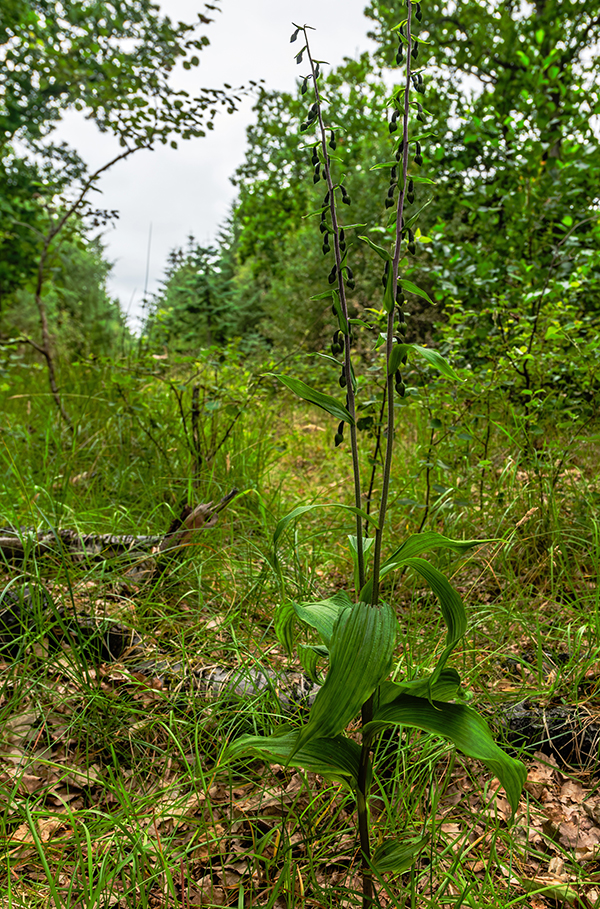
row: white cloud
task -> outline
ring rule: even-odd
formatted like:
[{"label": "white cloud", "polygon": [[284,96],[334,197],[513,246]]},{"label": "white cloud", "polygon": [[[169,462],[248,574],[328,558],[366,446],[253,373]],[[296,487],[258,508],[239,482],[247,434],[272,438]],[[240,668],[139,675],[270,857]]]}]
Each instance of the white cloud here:
[{"label": "white cloud", "polygon": [[[184,243],[191,232],[201,242],[213,241],[236,193],[229,179],[244,158],[246,128],[252,121],[252,101],[247,99],[235,115],[219,114],[213,131],[203,138],[182,142],[177,150],[162,146],[152,153],[142,149],[104,174],[99,184],[102,194],[93,199],[94,206],[119,210],[120,216],[115,228],[107,230],[104,237],[108,258],[115,263],[110,287],[135,322],[139,317],[144,289],[149,232],[152,225],[148,288],[150,293],[158,288],[169,250]],[[293,21],[315,27],[311,43],[316,57],[327,60],[333,66],[371,46],[366,34],[370,22],[362,14],[365,0],[222,0],[223,13],[215,13],[215,22],[205,29],[212,44],[202,52],[200,68],[178,75],[178,82],[190,92],[199,85],[218,88],[226,82],[235,86],[263,78],[268,89],[290,90],[303,69],[294,63],[294,50],[300,46],[288,44]],[[74,112],[68,114],[54,135],[75,147],[93,171],[119,151],[116,141],[98,132],[95,126]],[[163,11],[176,20],[193,21],[200,8],[195,0],[169,0],[162,4]]]}]

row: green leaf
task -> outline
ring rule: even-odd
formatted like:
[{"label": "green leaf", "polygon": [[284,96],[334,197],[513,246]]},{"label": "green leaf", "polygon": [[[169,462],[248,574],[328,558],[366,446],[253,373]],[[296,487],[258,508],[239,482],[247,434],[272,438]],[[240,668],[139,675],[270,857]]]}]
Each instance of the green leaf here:
[{"label": "green leaf", "polygon": [[[357,595],[359,590],[359,576],[358,553],[358,543],[356,535],[348,535],[354,570],[354,584]],[[368,553],[369,553],[375,542],[375,537],[363,537],[363,556],[365,560]]]},{"label": "green leaf", "polygon": [[437,134],[430,132],[427,132],[410,137],[410,143],[414,143],[418,141],[421,142],[429,138],[437,138]]},{"label": "green leaf", "polygon": [[421,176],[417,174],[410,174],[410,179],[412,179],[415,184],[426,184],[437,185],[437,181]]},{"label": "green leaf", "polygon": [[455,381],[462,381],[444,357],[437,351],[414,344],[412,346],[413,350],[446,377]]},{"label": "green leaf", "polygon": [[429,199],[404,223],[403,228],[405,230],[411,227],[415,223],[422,211],[430,205],[433,199]]},{"label": "green leaf", "polygon": [[384,293],[383,304],[385,311],[389,314],[394,310],[395,302],[395,298],[393,290],[393,268],[390,267],[387,277],[386,287]]},{"label": "green leaf", "polygon": [[404,565],[411,567],[422,576],[439,600],[444,621],[447,627],[446,644],[432,675],[428,680],[430,692],[439,678],[447,660],[455,646],[465,633],[467,626],[467,618],[462,599],[444,575],[425,560],[420,558],[408,558],[404,560]]},{"label": "green leaf", "polygon": [[392,258],[391,254],[385,249],[379,246],[372,241],[369,237],[360,235],[358,239],[362,240],[368,244],[384,261],[391,262]]},{"label": "green leaf", "polygon": [[307,771],[338,780],[355,787],[357,783],[361,749],[357,743],[340,735],[326,738],[316,738],[297,749],[297,730],[283,732],[272,736],[243,736],[231,743],[225,753],[225,759],[234,759],[246,753],[252,753],[269,762],[302,767]]},{"label": "green leaf", "polygon": [[345,609],[352,606],[352,602],[346,592],[338,591],[332,597],[319,601],[293,605],[295,615],[298,619],[316,630],[326,646],[330,648],[330,644],[334,626],[341,612]]},{"label": "green leaf", "polygon": [[[462,381],[442,355],[437,351],[414,344],[402,344],[394,343],[388,369],[388,375],[392,375],[398,367],[403,357],[411,351],[413,351],[423,358],[432,366],[448,378],[457,381]],[[407,282],[400,282],[404,284]]]},{"label": "green leaf", "polygon": [[436,701],[432,706],[427,699],[402,694],[395,700],[375,710],[373,721],[364,727],[363,732],[368,735],[376,734],[391,725],[411,726],[440,736],[453,742],[457,748],[468,756],[481,761],[497,776],[504,788],[514,814],[517,809],[527,773],[525,766],[520,762],[510,757],[495,743],[485,720],[467,706]]},{"label": "green leaf", "polygon": [[393,701],[401,694],[408,694],[415,697],[430,698],[440,701],[449,701],[455,697],[460,686],[460,677],[454,668],[445,668],[440,672],[436,681],[432,685],[429,677],[400,682],[385,681],[380,685],[378,705],[382,706]]},{"label": "green leaf", "polygon": [[284,646],[289,656],[293,655],[294,647],[294,641],[293,628],[295,616],[294,605],[290,602],[288,603],[280,604],[277,611],[274,623],[274,627],[277,638]]},{"label": "green leaf", "polygon": [[[384,162],[374,165],[370,168],[370,171],[375,171],[381,169],[390,169],[393,167],[398,167],[398,163],[395,159],[388,161]],[[365,239],[364,237],[359,239]]]},{"label": "green leaf", "polygon": [[476,547],[492,542],[498,542],[494,539],[481,539],[459,540],[452,539],[434,531],[426,531],[421,533],[413,534],[406,539],[392,554],[384,563],[385,566],[400,557],[405,558],[417,557],[425,551],[440,549],[453,551],[459,554],[463,554]]},{"label": "green leaf", "polygon": [[327,649],[322,647],[309,645],[299,645],[297,649],[299,659],[306,674],[311,681],[316,684],[322,684],[323,680],[319,676],[317,668],[319,658],[328,657],[328,653]]},{"label": "green leaf", "polygon": [[276,527],[273,538],[273,542],[275,547],[280,537],[291,521],[304,514],[319,508],[331,508],[343,510],[362,517],[369,520],[375,527],[379,527],[366,512],[353,506],[344,505],[339,503],[314,503],[314,504],[303,506],[299,506],[279,521]]},{"label": "green leaf", "polygon": [[287,387],[301,398],[323,409],[340,421],[344,421],[351,425],[354,425],[354,421],[345,406],[329,395],[317,391],[311,388],[302,381],[296,378],[272,373],[266,373],[278,379]]},{"label": "green leaf", "polygon": [[302,749],[308,742],[318,738],[329,738],[340,733],[359,712],[362,706],[389,673],[395,644],[397,620],[391,608],[386,605],[372,606],[359,602],[341,612],[334,626],[330,644],[330,668],[323,686],[318,693],[311,709],[308,724],[298,733],[297,748]]},{"label": "green leaf", "polygon": [[333,290],[329,290],[312,296],[310,298],[311,301],[317,301],[321,299],[331,298],[335,291]]},{"label": "green leaf", "polygon": [[421,297],[425,299],[432,305],[434,305],[427,293],[412,282],[406,279],[401,279],[399,282],[403,290]]},{"label": "green leaf", "polygon": [[388,375],[390,376],[394,374],[399,367],[409,345],[399,344],[394,342],[391,353],[388,365]]},{"label": "green leaf", "polygon": [[424,836],[417,839],[402,843],[392,838],[387,839],[374,851],[371,862],[372,866],[380,873],[390,872],[395,873],[405,873],[414,863],[419,854],[429,840],[429,836]]},{"label": "green leaf", "polygon": [[[380,570],[380,578],[390,571],[402,566],[405,559],[417,557],[427,550],[444,549],[449,550],[462,554],[473,548],[496,540],[454,540],[434,531],[427,531],[422,533],[414,534],[407,538],[383,563]],[[360,598],[364,601],[370,601],[372,594],[372,580],[369,580],[360,593]]]}]

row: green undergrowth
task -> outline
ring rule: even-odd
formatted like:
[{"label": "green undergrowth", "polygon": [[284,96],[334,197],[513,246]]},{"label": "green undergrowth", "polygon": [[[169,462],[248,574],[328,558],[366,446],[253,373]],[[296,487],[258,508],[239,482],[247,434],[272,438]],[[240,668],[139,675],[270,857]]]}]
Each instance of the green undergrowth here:
[{"label": "green undergrowth", "polygon": [[[280,722],[287,661],[273,629],[282,572],[292,596],[322,598],[352,585],[352,561],[343,537],[344,516],[325,508],[306,514],[285,530],[274,565],[273,533],[278,520],[300,502],[327,501],[351,505],[350,469],[344,446],[334,448],[328,418],[275,389],[262,367],[252,369],[232,361],[213,363],[130,371],[88,366],[72,372],[74,437],[61,427],[36,376],[15,383],[3,402],[0,499],[4,524],[20,531],[68,528],[84,533],[164,534],[184,503],[217,500],[235,486],[240,492],[218,520],[152,580],[132,580],[123,560],[28,552],[24,562],[3,561],[2,586],[43,585],[54,601],[52,610],[39,608],[32,626],[23,630],[18,659],[5,653],[0,664],[0,901],[2,907],[182,907],[222,905],[279,907],[352,905],[357,898],[359,863],[352,798],[340,784],[277,765],[269,768],[252,759],[223,762],[226,741],[243,734],[269,734]],[[470,631],[453,656],[471,698],[504,741],[506,704],[572,705],[594,714],[600,682],[599,546],[597,444],[591,433],[574,442],[549,423],[542,446],[528,450],[500,429],[499,405],[483,459],[474,431],[455,431],[431,448],[431,414],[416,400],[399,411],[399,456],[405,463],[401,481],[392,477],[390,522],[397,536],[430,528],[454,538],[488,539],[465,559],[441,554],[436,561],[465,599]],[[550,849],[564,862],[568,892],[588,893],[592,869],[537,822],[541,808],[531,788],[512,828],[506,802],[487,772],[430,735],[403,729],[381,742],[372,802],[374,841],[394,835],[412,843],[427,833],[417,865],[406,875],[386,873],[377,885],[383,906],[529,906],[537,883],[541,905],[555,905],[540,873]],[[410,678],[433,666],[444,632],[433,598],[419,584],[396,571],[383,578],[382,598],[394,605],[402,632],[395,657],[395,678]],[[61,637],[61,625],[73,611],[117,622],[141,634],[143,655],[109,662],[81,652],[80,642]],[[189,673],[213,669],[274,674],[260,692],[237,694],[225,685],[210,694],[194,690]],[[203,436],[199,452],[190,447],[192,386],[198,385]],[[562,780],[583,782],[594,795],[592,770],[561,767]]]}]

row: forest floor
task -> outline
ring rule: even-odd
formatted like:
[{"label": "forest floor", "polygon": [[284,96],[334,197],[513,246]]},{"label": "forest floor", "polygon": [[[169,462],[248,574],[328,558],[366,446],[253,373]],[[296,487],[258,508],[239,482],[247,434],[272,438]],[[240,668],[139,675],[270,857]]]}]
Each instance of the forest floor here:
[{"label": "forest floor", "polygon": [[[5,558],[0,580],[6,610],[9,590],[29,600],[33,619],[14,632],[0,611],[0,906],[4,909],[138,907],[339,907],[359,904],[359,857],[353,796],[341,784],[288,767],[226,757],[226,743],[243,733],[270,733],[279,722],[297,723],[307,711],[301,704],[292,715],[281,706],[290,680],[302,676],[301,664],[287,656],[274,631],[275,612],[283,599],[320,598],[349,587],[352,576],[344,516],[309,513],[288,530],[279,552],[280,575],[274,568],[272,538],[275,522],[300,502],[347,501],[349,470],[346,453],[331,447],[329,420],[307,408],[267,414],[260,425],[237,424],[203,489],[192,491],[197,503],[237,487],[243,493],[167,567],[135,574],[130,560],[100,552],[75,559],[58,546],[42,555],[31,547],[19,561]],[[488,539],[467,558],[439,557],[437,562],[464,598],[470,630],[451,660],[463,677],[463,698],[485,715],[498,741],[527,764],[528,778],[516,818],[490,771],[436,737],[406,728],[377,745],[371,807],[373,843],[392,835],[408,843],[427,836],[413,869],[377,879],[378,904],[397,907],[594,907],[600,905],[600,792],[598,782],[600,727],[600,622],[597,580],[600,557],[595,443],[573,448],[557,472],[555,458],[532,470],[499,440],[488,461],[484,509],[478,477],[457,458],[450,487],[474,499],[460,508],[440,492],[428,526],[450,536]],[[45,476],[33,478],[34,451],[13,488],[16,505],[6,525],[43,530],[71,527],[82,533],[165,534],[179,500],[162,478],[143,471],[123,442],[120,460],[104,462],[92,445],[66,469],[57,446],[44,464]],[[445,632],[436,601],[413,577],[388,575],[382,595],[396,607],[401,629],[394,672],[407,678],[432,666]],[[422,516],[415,489],[396,484],[391,519],[395,537],[417,530]],[[116,647],[105,647],[110,623],[132,633]],[[118,501],[135,468],[138,503]],[[271,681],[240,691],[239,674]],[[418,450],[418,441],[406,434],[405,451]],[[85,633],[64,627],[75,615]]]}]

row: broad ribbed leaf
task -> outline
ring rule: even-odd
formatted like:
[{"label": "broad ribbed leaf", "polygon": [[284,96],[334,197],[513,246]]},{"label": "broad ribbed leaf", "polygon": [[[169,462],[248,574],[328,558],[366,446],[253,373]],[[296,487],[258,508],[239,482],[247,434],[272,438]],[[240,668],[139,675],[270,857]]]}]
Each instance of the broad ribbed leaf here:
[{"label": "broad ribbed leaf", "polygon": [[338,503],[315,503],[310,505],[300,506],[296,508],[278,522],[274,533],[273,540],[275,547],[280,537],[290,523],[297,518],[304,514],[319,508],[333,508],[338,509],[359,515],[372,523],[377,527],[378,525],[373,522],[373,518],[368,516],[366,512],[353,506],[349,506]]},{"label": "broad ribbed leaf", "polygon": [[403,843],[393,839],[386,839],[373,853],[371,864],[380,872],[404,873],[413,865],[418,855],[430,839],[427,835],[418,839]]},{"label": "broad ribbed leaf", "polygon": [[[382,563],[380,571],[380,578],[396,568],[402,567],[406,559],[419,556],[425,551],[437,549],[448,549],[461,554],[476,546],[493,541],[489,540],[453,540],[433,531],[425,532],[411,535]],[[369,580],[362,589],[360,593],[360,599],[366,602],[370,602],[372,595],[372,580]]]},{"label": "broad ribbed leaf", "polygon": [[299,379],[292,377],[278,374],[268,373],[270,375],[278,379],[287,387],[301,398],[323,409],[340,421],[344,421],[351,425],[354,425],[354,421],[346,407],[330,395],[322,393],[312,388]]},{"label": "broad ribbed leaf", "polygon": [[339,591],[331,597],[320,601],[301,604],[294,603],[293,608],[298,619],[316,629],[325,645],[329,647],[335,623],[343,610],[353,605],[348,594],[343,591]]},{"label": "broad ribbed leaf", "polygon": [[317,667],[319,658],[328,658],[328,653],[327,648],[321,646],[301,645],[297,646],[298,657],[307,676],[314,683],[320,685],[323,681],[318,674]]},{"label": "broad ribbed leaf", "polygon": [[447,626],[446,645],[439,658],[436,668],[428,680],[429,691],[437,680],[449,656],[461,637],[465,634],[467,626],[467,618],[463,603],[459,595],[449,582],[445,576],[424,559],[415,558],[403,560],[405,565],[414,569],[423,577],[438,598],[444,620]]},{"label": "broad ribbed leaf", "polygon": [[447,549],[462,554],[475,547],[494,540],[455,540],[433,531],[426,531],[418,534],[413,534],[406,539],[382,565],[382,571],[386,566],[395,567],[392,563],[399,557],[403,558],[418,557],[426,550]]},{"label": "broad ribbed leaf", "polygon": [[336,621],[330,641],[330,668],[323,686],[318,693],[311,709],[308,723],[299,733],[297,743],[298,750],[316,738],[328,738],[339,734],[359,712],[362,706],[390,671],[396,635],[397,620],[391,608],[385,605],[373,607],[360,602],[343,610]]},{"label": "broad ribbed leaf", "polygon": [[232,742],[227,749],[226,758],[235,758],[247,753],[252,753],[269,762],[301,767],[308,771],[332,778],[356,787],[361,749],[357,743],[340,735],[334,737],[314,739],[297,748],[297,731],[291,731],[282,735],[268,736],[244,736]]},{"label": "broad ribbed leaf", "polygon": [[295,613],[293,604],[289,601],[288,603],[280,604],[277,610],[274,623],[274,627],[277,638],[283,645],[287,651],[288,655],[292,655],[294,650],[294,629]]},{"label": "broad ribbed leaf", "polygon": [[372,722],[364,726],[363,733],[373,735],[391,725],[411,726],[443,737],[453,742],[457,748],[468,756],[481,761],[497,776],[505,790],[514,814],[517,809],[527,771],[523,764],[505,754],[494,741],[486,721],[468,706],[435,701],[433,705],[426,699],[402,694],[393,701],[377,708]]},{"label": "broad ribbed leaf", "polygon": [[436,681],[432,685],[429,677],[402,682],[385,681],[380,685],[378,695],[378,703],[380,707],[395,700],[401,694],[407,694],[417,697],[430,698],[441,701],[448,701],[454,698],[461,683],[459,673],[453,668],[446,668],[441,671]]}]

